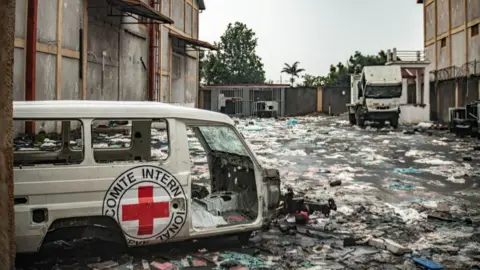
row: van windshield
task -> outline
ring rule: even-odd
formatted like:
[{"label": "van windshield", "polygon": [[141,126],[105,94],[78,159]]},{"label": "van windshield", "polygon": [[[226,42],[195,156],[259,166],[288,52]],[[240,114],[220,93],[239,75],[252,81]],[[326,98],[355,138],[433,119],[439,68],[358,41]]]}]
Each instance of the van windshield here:
[{"label": "van windshield", "polygon": [[212,150],[217,151],[240,155],[243,156],[248,156],[247,152],[242,142],[235,132],[231,128],[224,126],[203,126],[198,128],[209,146]]},{"label": "van windshield", "polygon": [[368,98],[397,98],[401,96],[402,92],[402,86],[400,85],[386,86],[370,86],[370,85],[366,87],[365,96]]}]

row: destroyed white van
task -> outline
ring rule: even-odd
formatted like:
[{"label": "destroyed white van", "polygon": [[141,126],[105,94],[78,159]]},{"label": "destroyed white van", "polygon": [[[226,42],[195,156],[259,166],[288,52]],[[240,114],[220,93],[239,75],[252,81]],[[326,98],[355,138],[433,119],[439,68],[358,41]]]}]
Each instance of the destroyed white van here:
[{"label": "destroyed white van", "polygon": [[14,129],[14,190],[17,253],[37,252],[46,243],[92,238],[123,243],[129,246],[147,245],[227,234],[236,234],[244,238],[267,223],[279,208],[280,182],[277,170],[263,169],[252,151],[228,116],[214,112],[153,102],[67,101],[23,101],[13,103]]}]

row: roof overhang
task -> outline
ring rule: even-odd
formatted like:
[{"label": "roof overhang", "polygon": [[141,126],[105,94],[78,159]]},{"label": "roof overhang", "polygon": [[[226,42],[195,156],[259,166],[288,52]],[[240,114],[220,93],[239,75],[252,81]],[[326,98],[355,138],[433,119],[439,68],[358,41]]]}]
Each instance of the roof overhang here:
[{"label": "roof overhang", "polygon": [[197,0],[199,8],[199,10],[205,10],[206,8],[204,1],[205,0]]},{"label": "roof overhang", "polygon": [[199,47],[212,50],[218,50],[218,48],[208,42],[188,37],[178,34],[174,32],[170,32],[169,35],[170,36],[178,39],[183,41],[187,44],[197,47]]},{"label": "roof overhang", "polygon": [[157,21],[164,23],[173,24],[174,22],[173,20],[157,11],[145,3],[139,0],[106,0],[112,6],[123,12],[133,14],[151,19]]},{"label": "roof overhang", "polygon": [[423,4],[424,2],[424,0],[417,0],[417,4]]}]

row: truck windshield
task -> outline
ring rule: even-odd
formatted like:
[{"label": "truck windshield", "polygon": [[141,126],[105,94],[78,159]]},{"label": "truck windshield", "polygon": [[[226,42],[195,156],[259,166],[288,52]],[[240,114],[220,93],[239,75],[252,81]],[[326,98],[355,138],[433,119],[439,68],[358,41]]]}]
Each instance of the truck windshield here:
[{"label": "truck windshield", "polygon": [[401,85],[398,85],[394,86],[367,86],[366,90],[365,95],[368,98],[396,98],[401,96],[402,92],[402,87]]}]

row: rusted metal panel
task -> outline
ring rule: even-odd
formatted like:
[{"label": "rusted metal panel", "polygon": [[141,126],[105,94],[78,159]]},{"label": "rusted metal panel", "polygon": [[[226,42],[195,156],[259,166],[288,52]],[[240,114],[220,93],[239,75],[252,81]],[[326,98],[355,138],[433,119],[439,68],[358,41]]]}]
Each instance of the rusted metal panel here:
[{"label": "rusted metal panel", "polygon": [[[149,85],[148,90],[148,100],[152,101],[156,100],[155,94],[155,73],[156,69],[155,62],[155,46],[156,34],[155,27],[159,27],[155,24],[150,24],[149,27],[149,59],[148,64],[149,62],[148,71],[148,81]],[[150,5],[154,10],[155,6],[155,2],[156,1],[152,0],[150,1]]]},{"label": "rusted metal panel", "polygon": [[[37,22],[38,4],[38,0],[28,0],[27,23],[27,31],[26,54],[25,79],[25,100],[31,101],[36,99],[36,61],[37,47],[36,49],[37,41]],[[25,128],[26,133],[32,133],[35,129],[35,122],[27,122]]]}]

